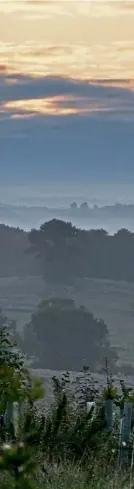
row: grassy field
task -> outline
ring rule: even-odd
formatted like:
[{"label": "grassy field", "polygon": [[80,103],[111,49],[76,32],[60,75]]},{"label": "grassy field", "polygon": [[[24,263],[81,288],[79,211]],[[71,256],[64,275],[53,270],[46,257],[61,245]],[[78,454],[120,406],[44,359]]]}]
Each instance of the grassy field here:
[{"label": "grassy field", "polygon": [[[120,471],[113,473],[109,471],[109,474],[105,475],[99,470],[97,464],[94,469],[94,474],[92,471],[92,477],[89,473],[88,468],[86,471],[82,470],[80,465],[75,465],[66,463],[58,466],[59,467],[53,465],[47,468],[45,475],[38,474],[36,480],[34,478],[34,483],[37,489],[134,489],[134,480],[128,470],[127,474],[123,475]],[[16,486],[5,474],[4,477],[0,475],[0,485],[1,489],[16,489]]]},{"label": "grassy field", "polygon": [[37,487],[40,489],[132,489],[134,486],[134,482],[131,483],[131,477],[129,473],[127,475],[123,476],[120,471],[114,473],[110,473],[104,476],[102,472],[102,475],[98,469],[97,464],[94,470],[94,474],[92,471],[92,477],[89,475],[88,470],[85,472],[81,469],[80,465],[71,465],[65,464],[65,466],[62,465],[57,468],[52,467],[48,473],[48,478],[40,483]]},{"label": "grassy field", "polygon": [[56,297],[62,297],[73,298],[78,305],[85,305],[96,317],[104,319],[108,327],[109,331],[111,344],[119,348],[120,363],[128,362],[134,366],[134,284],[122,282],[114,282],[103,280],[94,280],[90,279],[80,280],[75,284],[67,287],[62,285],[57,285],[53,286],[46,284],[41,277],[26,277],[19,278],[16,277],[12,278],[0,278],[0,305],[9,318],[17,321],[19,330],[23,330],[23,326],[29,319],[31,314],[35,309],[40,301],[51,296]]}]

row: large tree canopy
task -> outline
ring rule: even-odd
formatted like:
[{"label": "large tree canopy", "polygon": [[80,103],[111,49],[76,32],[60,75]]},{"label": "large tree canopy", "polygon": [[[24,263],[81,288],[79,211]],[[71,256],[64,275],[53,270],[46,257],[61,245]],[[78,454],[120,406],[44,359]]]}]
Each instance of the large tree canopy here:
[{"label": "large tree canopy", "polygon": [[[40,259],[40,263],[42,263],[42,271],[44,276],[46,280],[55,281],[64,281],[65,278],[69,279],[73,276],[79,276],[81,266],[83,270],[83,257],[81,251],[79,248],[79,241],[80,231],[73,226],[70,222],[65,223],[64,221],[54,219],[51,221],[47,222],[41,226],[39,231],[33,229],[29,236],[29,240],[32,246],[33,251],[36,251]],[[79,261],[79,267],[77,266]]]},{"label": "large tree canopy", "polygon": [[31,276],[42,275],[48,281],[53,282],[61,282],[67,284],[78,278],[83,278],[88,277],[115,280],[119,280],[134,281],[134,234],[125,229],[121,229],[113,236],[108,235],[106,231],[102,229],[98,230],[84,230],[78,229],[70,223],[54,219],[41,226],[39,230],[34,229],[29,233],[16,229],[0,225],[0,277]]},{"label": "large tree canopy", "polygon": [[37,358],[36,365],[40,368],[66,370],[80,370],[84,365],[88,365],[92,371],[103,366],[107,356],[111,365],[117,357],[115,351],[110,347],[107,327],[102,319],[98,320],[84,307],[76,307],[73,300],[51,299],[40,303],[36,313],[32,315],[30,323],[25,326],[24,337],[24,346],[29,356],[33,356]]},{"label": "large tree canopy", "polygon": [[84,231],[76,228],[70,223],[54,219],[42,225],[39,231],[33,229],[29,235],[29,240],[31,244],[31,249],[37,252],[40,258],[39,262],[42,268],[42,272],[46,280],[54,282],[67,282],[78,277],[87,277],[102,278],[116,280],[134,280],[134,234],[124,229],[119,230],[114,236],[108,235],[106,231],[102,229],[98,230],[94,230]]}]

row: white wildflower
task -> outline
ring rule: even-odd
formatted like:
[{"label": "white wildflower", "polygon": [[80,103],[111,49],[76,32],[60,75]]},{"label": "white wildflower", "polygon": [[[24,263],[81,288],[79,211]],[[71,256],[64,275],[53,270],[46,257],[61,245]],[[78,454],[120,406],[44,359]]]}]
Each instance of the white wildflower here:
[{"label": "white wildflower", "polygon": [[7,443],[3,444],[3,448],[2,446],[4,452],[5,449],[6,450],[10,450],[12,447],[10,443]]}]

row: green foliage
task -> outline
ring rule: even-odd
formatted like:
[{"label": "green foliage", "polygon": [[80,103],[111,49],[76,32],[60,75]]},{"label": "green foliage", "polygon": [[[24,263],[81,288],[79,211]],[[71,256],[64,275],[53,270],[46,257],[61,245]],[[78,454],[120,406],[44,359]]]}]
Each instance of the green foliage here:
[{"label": "green foliage", "polygon": [[[17,400],[19,405],[18,428],[16,432],[14,417],[11,418],[12,427],[6,424],[3,428],[5,437],[0,426],[0,489],[42,489],[56,487],[57,481],[61,484],[61,465],[64,484],[60,487],[71,487],[72,482],[71,475],[65,482],[64,466],[68,472],[68,466],[73,471],[80,466],[79,478],[74,476],[74,487],[96,488],[99,481],[104,488],[109,487],[110,476],[117,468],[118,433],[115,426],[110,433],[106,428],[105,414],[102,399],[87,367],[84,367],[83,372],[76,379],[76,384],[72,383],[70,373],[63,374],[61,378],[52,377],[54,400],[48,412],[40,409],[36,403],[44,398],[44,391],[41,381],[36,378],[32,378],[25,368],[18,355],[18,361],[8,333],[4,328],[1,344],[1,380],[0,403],[1,414],[5,404]],[[111,391],[114,387],[112,378],[109,374],[107,361],[106,363],[107,383],[107,393],[111,395]],[[96,404],[95,413],[92,409],[87,413],[86,404],[87,400],[95,400]],[[127,388],[122,383],[122,390],[125,400]],[[60,479],[56,478],[60,472]],[[6,347],[5,362],[4,353]],[[103,482],[107,480],[107,486]],[[94,467],[97,466],[97,473]],[[9,361],[8,366],[7,357]]]},{"label": "green foliage", "polygon": [[[25,367],[23,358],[17,350],[15,345],[6,326],[4,324],[2,313],[0,317],[1,322],[0,333],[0,412],[2,416],[11,404],[14,402],[18,402],[21,410],[21,406],[26,405],[27,415],[34,410],[34,403],[39,399],[44,398],[44,390],[41,384],[41,379],[31,378],[29,372]],[[10,409],[11,413],[10,414],[12,417],[12,410]]]},{"label": "green foliage", "polygon": [[[85,463],[87,456],[97,449],[99,450],[99,446],[103,438],[103,431],[105,424],[105,417],[103,407],[99,403],[94,416],[92,416],[93,412],[87,413],[86,405],[81,403],[81,396],[78,396],[78,391],[80,395],[80,384],[79,387],[79,391],[74,389],[74,395],[72,394],[69,376],[68,373],[62,376],[61,380],[54,377],[53,382],[54,402],[52,406],[51,412],[46,415],[43,432],[42,433],[42,450],[46,453],[50,460],[53,459],[59,460],[64,459],[65,455],[68,459],[81,460],[83,457],[83,463]],[[94,388],[91,396],[95,396]],[[77,377],[76,384],[79,383]],[[90,394],[91,392],[91,385],[90,387]]]},{"label": "green foliage", "polygon": [[31,477],[36,473],[37,468],[37,464],[32,452],[31,449],[27,448],[22,442],[19,442],[14,445],[8,444],[3,445],[2,449],[2,453],[0,457],[0,470],[8,471],[13,477],[15,484],[15,489],[33,489],[36,487]]},{"label": "green foliage", "polygon": [[[92,475],[89,476],[88,471],[82,468],[80,464],[75,464],[72,462],[63,461],[65,462],[58,465],[52,464],[47,464],[47,473],[43,474],[41,470],[36,482],[36,489],[133,489],[133,479],[132,481],[132,485],[130,485],[130,478],[129,471],[127,474],[123,474],[119,469],[113,472],[111,466],[107,467],[107,473],[105,476],[103,473],[103,467],[99,465],[100,460],[94,459],[94,465]],[[1,489],[15,489],[15,485],[8,480],[4,476],[4,480],[0,478],[0,485]]]},{"label": "green foliage", "polygon": [[122,393],[121,398],[121,402],[134,402],[134,389],[130,387],[126,387],[125,382],[122,380],[120,380],[120,382]]},{"label": "green foliage", "polygon": [[0,310],[0,409],[2,413],[5,409],[8,401],[16,401],[24,398],[28,383],[28,373],[25,368],[23,358],[17,349],[17,346],[13,340],[10,331],[7,326],[7,319],[3,316]]},{"label": "green foliage", "polygon": [[[4,328],[1,328],[0,345],[1,354],[0,377],[0,411],[2,415],[9,404],[12,406],[14,401],[18,402],[19,409],[18,416],[18,420],[14,420],[11,409],[11,417],[6,424],[0,431],[1,444],[0,447],[0,470],[3,473],[9,473],[10,488],[18,489],[34,489],[35,487],[34,475],[37,471],[37,454],[35,450],[35,447],[39,441],[38,430],[38,422],[36,423],[36,410],[34,403],[44,397],[44,391],[39,379],[32,379],[24,367],[22,359],[20,360],[19,354],[14,352],[14,346],[10,340],[8,331]],[[16,421],[18,425],[18,428],[16,432]],[[7,489],[9,488],[8,483],[7,484]]]},{"label": "green foliage", "polygon": [[[36,474],[38,467],[37,458],[37,454],[35,448],[39,442],[38,429],[38,423],[36,427],[36,410],[33,405],[34,400],[39,400],[42,393],[42,389],[39,385],[39,381],[35,381],[34,379],[33,384],[31,380],[31,387],[28,388],[28,394],[25,390],[25,395],[23,399],[23,406],[22,403],[22,398],[20,395],[20,385],[16,386],[16,394],[17,392],[17,387],[18,387],[18,398],[20,407],[25,407],[21,416],[21,412],[18,420],[19,426],[19,430],[15,436],[15,426],[12,419],[13,427],[13,431],[6,426],[5,427],[5,440],[8,436],[9,441],[4,444],[1,440],[0,455],[0,471],[4,472],[8,472],[12,482],[15,489],[33,489],[36,487],[34,477]],[[9,487],[7,484],[7,488]]]},{"label": "green foliage", "polygon": [[79,405],[82,409],[85,408],[86,408],[87,402],[92,401],[90,402],[97,400],[99,392],[98,391],[98,385],[97,381],[94,380],[90,372],[89,367],[84,366],[82,371],[76,378],[75,383],[74,381],[75,393],[76,397],[78,400]]},{"label": "green foliage", "polygon": [[7,365],[19,372],[23,369],[23,359],[22,357],[17,350],[17,346],[15,342],[12,340],[12,336],[11,332],[12,332],[8,326],[7,318],[3,316],[1,309],[0,310],[0,366]]},{"label": "green foliage", "polygon": [[107,385],[103,390],[103,397],[105,400],[108,399],[116,401],[117,397],[117,389],[114,384],[114,381],[112,375],[109,371],[108,359],[106,357],[105,363],[105,367],[104,372],[106,373],[106,377]]}]

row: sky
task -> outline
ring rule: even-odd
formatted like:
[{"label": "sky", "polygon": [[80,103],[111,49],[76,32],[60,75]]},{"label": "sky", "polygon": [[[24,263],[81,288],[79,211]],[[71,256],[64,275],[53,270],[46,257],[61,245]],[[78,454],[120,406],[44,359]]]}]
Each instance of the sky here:
[{"label": "sky", "polygon": [[78,186],[93,182],[106,184],[110,182],[122,184],[134,183],[134,19],[134,1],[71,0],[67,1],[47,0],[0,0],[0,183],[13,185],[28,184],[59,182]]}]

